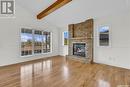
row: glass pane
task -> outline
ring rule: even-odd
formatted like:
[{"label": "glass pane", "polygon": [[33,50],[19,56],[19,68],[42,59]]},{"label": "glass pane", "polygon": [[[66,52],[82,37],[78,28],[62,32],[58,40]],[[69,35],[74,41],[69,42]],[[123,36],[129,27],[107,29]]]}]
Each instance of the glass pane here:
[{"label": "glass pane", "polygon": [[43,32],[43,53],[46,53],[47,52],[46,39],[46,32]]},{"label": "glass pane", "polygon": [[34,53],[37,54],[42,53],[42,31],[34,31]]},{"label": "glass pane", "polygon": [[69,32],[64,32],[64,45],[68,45],[68,35],[69,37],[68,33]]},{"label": "glass pane", "polygon": [[49,32],[43,32],[43,53],[46,53],[51,51],[51,50],[50,47],[51,49],[50,43],[51,45],[50,37],[51,39],[51,33]]},{"label": "glass pane", "polygon": [[33,49],[32,44],[33,38],[32,34],[32,30],[24,29],[22,29],[21,32],[21,56],[30,55],[32,55],[32,51]]},{"label": "glass pane", "polygon": [[50,52],[50,42],[51,44],[50,37],[50,32],[47,32],[47,52]]},{"label": "glass pane", "polygon": [[109,27],[107,26],[103,26],[105,27],[101,27],[99,31],[100,32],[99,37],[100,37],[99,40],[100,38],[99,42],[100,46],[109,46]]}]

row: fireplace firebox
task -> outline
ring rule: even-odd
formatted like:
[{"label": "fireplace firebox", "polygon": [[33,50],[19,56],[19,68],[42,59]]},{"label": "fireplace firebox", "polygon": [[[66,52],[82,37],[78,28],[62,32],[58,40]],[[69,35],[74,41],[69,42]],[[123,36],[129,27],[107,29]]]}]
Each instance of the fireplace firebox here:
[{"label": "fireplace firebox", "polygon": [[86,49],[85,51],[86,47],[86,44],[84,43],[73,43],[73,55],[82,57],[86,57]]}]

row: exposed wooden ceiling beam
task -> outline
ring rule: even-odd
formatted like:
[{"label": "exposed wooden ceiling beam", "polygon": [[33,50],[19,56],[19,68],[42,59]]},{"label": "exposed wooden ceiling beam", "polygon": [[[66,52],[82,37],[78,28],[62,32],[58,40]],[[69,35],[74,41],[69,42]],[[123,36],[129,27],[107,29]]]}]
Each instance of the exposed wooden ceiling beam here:
[{"label": "exposed wooden ceiling beam", "polygon": [[46,9],[42,11],[42,12],[37,15],[37,19],[41,19],[46,16],[53,12],[61,7],[65,5],[71,1],[73,0],[58,0]]}]

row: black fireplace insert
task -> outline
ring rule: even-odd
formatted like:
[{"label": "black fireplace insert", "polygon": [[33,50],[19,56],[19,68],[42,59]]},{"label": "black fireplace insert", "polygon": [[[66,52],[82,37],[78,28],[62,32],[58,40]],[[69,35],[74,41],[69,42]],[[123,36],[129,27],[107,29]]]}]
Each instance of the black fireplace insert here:
[{"label": "black fireplace insert", "polygon": [[73,55],[77,56],[86,57],[86,52],[85,47],[86,49],[86,44],[84,43],[73,43]]}]

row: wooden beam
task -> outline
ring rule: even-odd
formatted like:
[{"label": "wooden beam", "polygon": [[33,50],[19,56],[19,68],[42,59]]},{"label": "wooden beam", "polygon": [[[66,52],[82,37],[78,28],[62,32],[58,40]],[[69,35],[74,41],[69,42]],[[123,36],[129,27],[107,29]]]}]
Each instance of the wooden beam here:
[{"label": "wooden beam", "polygon": [[71,1],[73,0],[58,0],[46,9],[42,11],[42,12],[37,15],[37,19],[41,19],[46,16],[53,12],[61,7],[65,5]]}]

